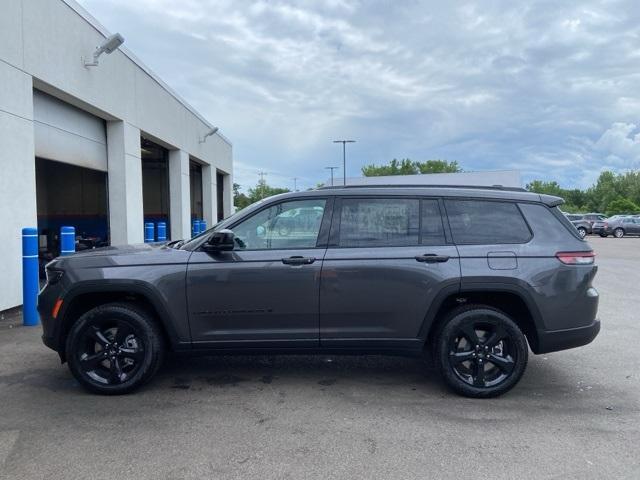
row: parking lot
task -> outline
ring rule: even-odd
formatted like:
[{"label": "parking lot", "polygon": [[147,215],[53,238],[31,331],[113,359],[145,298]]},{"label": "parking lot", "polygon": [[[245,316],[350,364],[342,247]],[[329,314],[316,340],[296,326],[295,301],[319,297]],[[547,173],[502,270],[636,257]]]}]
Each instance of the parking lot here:
[{"label": "parking lot", "polygon": [[640,478],[640,294],[640,238],[590,238],[600,267],[595,285],[601,293],[600,314],[603,330],[593,344],[579,349],[532,357],[522,382],[510,393],[493,400],[469,400],[446,391],[435,373],[417,359],[377,357],[232,357],[170,358],[154,381],[135,395],[103,398],[85,393],[55,355],[40,343],[40,328],[19,327],[20,317],[12,316],[0,321],[0,479],[145,478],[161,479],[256,478],[353,478],[507,478]]}]

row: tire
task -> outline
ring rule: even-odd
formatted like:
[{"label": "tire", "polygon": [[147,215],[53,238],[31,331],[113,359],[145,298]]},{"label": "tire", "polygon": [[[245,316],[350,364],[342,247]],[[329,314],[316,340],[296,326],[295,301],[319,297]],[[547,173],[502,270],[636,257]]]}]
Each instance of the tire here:
[{"label": "tire", "polygon": [[615,238],[620,238],[624,237],[625,233],[623,229],[619,227],[613,231],[613,234]]},{"label": "tire", "polygon": [[585,228],[581,227],[580,227],[577,229],[581,238],[585,238],[587,234],[587,230]]},{"label": "tire", "polygon": [[600,237],[604,238],[607,238],[608,235],[606,234],[601,233],[600,235],[599,233]]},{"label": "tire", "polygon": [[450,312],[440,328],[435,339],[436,354],[435,358],[436,366],[448,387],[457,393],[470,398],[489,398],[504,394],[516,385],[525,371],[528,359],[528,348],[525,336],[513,320],[503,312],[493,307],[482,305],[470,305],[457,308]]},{"label": "tire", "polygon": [[68,364],[71,372],[81,385],[90,392],[107,395],[118,395],[132,392],[151,379],[160,367],[164,358],[164,344],[162,334],[152,316],[144,309],[134,303],[110,303],[96,307],[82,315],[72,327],[67,339],[66,346]]}]

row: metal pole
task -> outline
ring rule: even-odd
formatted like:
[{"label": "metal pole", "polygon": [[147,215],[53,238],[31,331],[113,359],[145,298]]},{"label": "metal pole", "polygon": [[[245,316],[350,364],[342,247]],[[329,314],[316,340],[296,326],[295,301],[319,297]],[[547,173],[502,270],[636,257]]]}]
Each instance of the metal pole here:
[{"label": "metal pole", "polygon": [[294,182],[294,192],[298,191],[297,190],[297,177],[295,177],[293,178]]},{"label": "metal pole", "polygon": [[38,246],[38,233],[36,228],[28,227],[22,229],[22,245],[23,289],[23,326],[33,326],[38,325],[39,319],[37,309],[37,299],[39,288],[39,269]]},{"label": "metal pole", "polygon": [[334,143],[342,143],[343,145],[343,186],[346,186],[346,143],[355,143],[355,140],[334,140],[333,144]]},{"label": "metal pole", "polygon": [[334,186],[334,170],[340,167],[331,166],[327,166],[329,167],[325,167],[325,169],[329,169],[331,173],[331,186]]},{"label": "metal pole", "polygon": [[342,142],[343,146],[343,186],[346,186],[346,141],[344,141]]}]

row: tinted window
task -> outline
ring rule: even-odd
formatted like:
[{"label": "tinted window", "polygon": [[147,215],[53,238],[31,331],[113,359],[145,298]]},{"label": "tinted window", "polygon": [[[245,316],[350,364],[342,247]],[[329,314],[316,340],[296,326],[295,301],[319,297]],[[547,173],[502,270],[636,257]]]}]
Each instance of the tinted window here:
[{"label": "tinted window", "polygon": [[422,200],[421,227],[421,243],[427,245],[441,245],[445,244],[445,237],[443,223],[439,205],[437,200]]},{"label": "tinted window", "polygon": [[377,199],[352,199],[344,198],[342,202],[340,221],[340,235],[339,246],[346,247],[394,246],[418,245],[419,241],[419,199],[397,199],[393,198]]},{"label": "tinted window", "polygon": [[290,249],[315,247],[321,224],[326,200],[322,199],[294,201],[281,203],[265,209],[259,212],[237,225],[233,229],[236,239],[238,249]]},{"label": "tinted window", "polygon": [[513,243],[525,243],[530,239],[531,234],[516,204],[507,202],[472,200],[446,200],[445,203],[454,242],[464,244],[490,244]]}]

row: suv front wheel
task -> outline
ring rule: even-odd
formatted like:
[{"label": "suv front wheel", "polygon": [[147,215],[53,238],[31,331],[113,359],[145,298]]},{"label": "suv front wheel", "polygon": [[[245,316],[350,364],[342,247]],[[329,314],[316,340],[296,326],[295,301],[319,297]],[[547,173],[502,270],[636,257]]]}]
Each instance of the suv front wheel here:
[{"label": "suv front wheel", "polygon": [[95,393],[110,395],[124,394],[133,391],[151,378],[161,365],[164,351],[162,335],[149,313],[137,305],[129,303],[110,303],[93,308],[81,316],[71,329],[66,344],[67,359],[71,372],[84,388]]},{"label": "suv front wheel", "polygon": [[478,305],[470,305],[457,308],[450,313],[441,328],[436,338],[436,362],[441,375],[448,386],[458,393],[468,397],[485,398],[498,396],[510,390],[522,378],[528,359],[528,349],[525,336],[516,324],[503,312],[490,306]]}]

